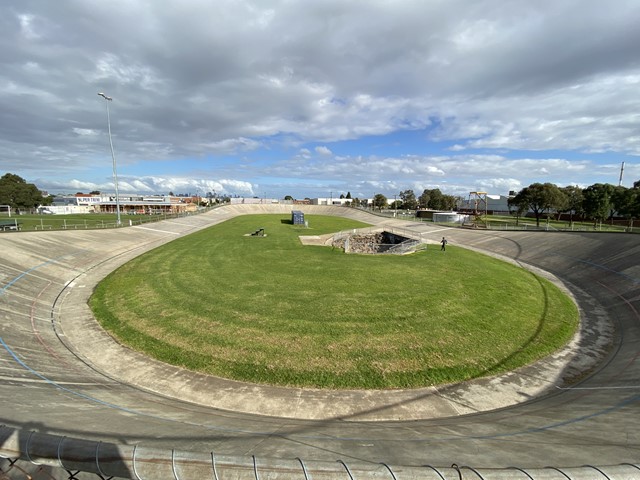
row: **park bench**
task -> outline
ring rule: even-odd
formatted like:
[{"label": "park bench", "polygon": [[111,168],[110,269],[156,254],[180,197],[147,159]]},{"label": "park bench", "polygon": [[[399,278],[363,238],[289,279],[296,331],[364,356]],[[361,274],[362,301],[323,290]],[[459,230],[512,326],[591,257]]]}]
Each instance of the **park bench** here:
[{"label": "park bench", "polygon": [[21,224],[14,220],[0,220],[0,230],[4,231],[9,230],[20,230],[21,228]]}]

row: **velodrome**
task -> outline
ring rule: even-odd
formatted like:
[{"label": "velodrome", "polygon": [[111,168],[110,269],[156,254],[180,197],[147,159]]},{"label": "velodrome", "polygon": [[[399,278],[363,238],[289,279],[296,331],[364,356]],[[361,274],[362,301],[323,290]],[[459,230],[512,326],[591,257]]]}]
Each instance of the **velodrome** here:
[{"label": "velodrome", "polygon": [[[344,478],[375,478],[365,465],[389,465],[389,478],[418,478],[414,470],[405,468],[405,477],[393,473],[405,467],[436,466],[439,476],[419,478],[450,478],[452,464],[470,466],[487,478],[567,478],[560,471],[584,475],[585,471],[610,472],[608,478],[635,472],[640,476],[640,312],[640,238],[636,235],[593,232],[530,232],[463,230],[379,217],[345,207],[302,206],[305,213],[349,216],[368,223],[412,230],[426,242],[435,244],[444,233],[452,244],[505,258],[557,278],[579,303],[583,326],[573,345],[553,358],[511,375],[417,392],[328,392],[262,388],[202,377],[151,362],[117,345],[95,324],[84,302],[95,284],[112,270],[140,253],[243,213],[290,213],[291,207],[276,205],[241,205],[218,208],[207,213],[135,227],[95,231],[21,232],[0,235],[3,260],[0,269],[1,348],[0,454],[26,459],[31,440],[41,439],[43,452],[50,438],[82,439],[121,447],[147,459],[168,452],[211,452],[243,463],[241,471],[256,469],[256,459],[264,459],[264,472],[284,471],[293,459],[346,465]],[[175,474],[176,461],[169,462],[174,478],[199,478]],[[155,478],[133,471],[129,478]],[[39,463],[57,464],[55,460],[41,458]],[[202,276],[216,272],[193,272]]]}]

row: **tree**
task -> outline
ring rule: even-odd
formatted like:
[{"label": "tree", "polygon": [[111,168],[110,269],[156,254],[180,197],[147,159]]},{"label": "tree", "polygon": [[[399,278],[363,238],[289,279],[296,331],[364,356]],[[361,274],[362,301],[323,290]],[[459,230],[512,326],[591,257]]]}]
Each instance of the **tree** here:
[{"label": "tree", "polygon": [[640,218],[640,181],[635,181],[632,190],[634,197],[632,201],[629,206],[631,219],[630,226],[633,227],[633,219]]},{"label": "tree", "polygon": [[424,209],[428,208],[430,197],[429,191],[426,188],[420,196],[419,195],[418,201],[419,207]]},{"label": "tree", "polygon": [[349,192],[347,192],[346,199],[351,199],[352,197],[351,198],[351,193]]},{"label": "tree", "polygon": [[291,201],[293,201],[294,200],[292,196],[288,195],[287,194],[284,198],[284,200]]},{"label": "tree", "polygon": [[525,215],[529,208],[528,204],[523,197],[519,198],[516,196],[508,198],[508,205],[510,212],[513,215],[515,212],[516,220],[516,225],[519,225],[519,218],[524,215]]},{"label": "tree", "polygon": [[456,209],[457,202],[457,198],[456,197],[452,195],[444,194],[442,197],[442,201],[441,206],[443,210],[448,210],[452,211]]},{"label": "tree", "polygon": [[435,189],[429,190],[429,197],[428,208],[435,210],[444,210],[443,205],[443,195],[440,189]]},{"label": "tree", "polygon": [[8,173],[0,178],[0,204],[9,206],[14,209],[18,209],[22,208],[26,209],[35,208],[43,203],[43,197],[39,189],[33,183],[28,183],[18,175]]},{"label": "tree", "polygon": [[629,222],[629,227],[633,228],[633,220],[640,216],[640,188],[626,188],[621,186],[615,187],[612,199],[616,212],[620,215],[626,218]]},{"label": "tree", "polygon": [[415,210],[418,206],[418,202],[413,191],[414,190],[406,190],[399,193],[401,201],[401,208],[411,210]]},{"label": "tree", "polygon": [[378,209],[381,210],[387,206],[388,202],[387,198],[382,194],[376,194],[373,199],[373,207]]},{"label": "tree", "polygon": [[420,208],[427,208],[437,210],[444,209],[442,208],[443,200],[443,196],[442,192],[438,189],[425,189],[418,199],[418,203]]},{"label": "tree", "polygon": [[540,219],[543,214],[548,213],[552,210],[561,209],[565,201],[564,195],[556,185],[549,183],[535,183],[522,189],[516,196],[509,200],[509,204],[516,206],[519,210],[526,206],[530,210],[535,214],[537,228],[539,227]]},{"label": "tree", "polygon": [[605,220],[610,216],[613,203],[612,199],[615,189],[614,185],[597,183],[586,188],[583,192],[583,208],[586,216],[594,220],[594,229],[598,222],[601,222]]},{"label": "tree", "polygon": [[569,213],[570,217],[570,225],[573,225],[573,216],[582,214],[583,191],[580,187],[573,185],[569,185],[560,189],[564,194],[566,200],[564,205],[560,211]]}]

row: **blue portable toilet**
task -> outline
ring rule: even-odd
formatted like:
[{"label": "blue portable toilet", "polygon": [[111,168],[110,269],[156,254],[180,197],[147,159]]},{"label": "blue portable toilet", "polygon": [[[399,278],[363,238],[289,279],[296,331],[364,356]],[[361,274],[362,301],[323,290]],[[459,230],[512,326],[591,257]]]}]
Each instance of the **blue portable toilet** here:
[{"label": "blue portable toilet", "polygon": [[303,212],[298,210],[294,210],[293,212],[292,210],[292,219],[291,217],[292,224],[297,225],[304,225],[305,223],[304,218],[304,214]]}]

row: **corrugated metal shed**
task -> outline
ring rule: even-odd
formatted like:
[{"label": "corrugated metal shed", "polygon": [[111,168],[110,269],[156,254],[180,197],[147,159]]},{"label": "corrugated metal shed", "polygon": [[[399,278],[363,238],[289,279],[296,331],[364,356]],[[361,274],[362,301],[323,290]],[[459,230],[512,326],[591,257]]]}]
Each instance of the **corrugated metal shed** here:
[{"label": "corrugated metal shed", "polygon": [[463,223],[469,220],[469,215],[456,213],[457,212],[433,212],[433,222],[450,223]]}]

